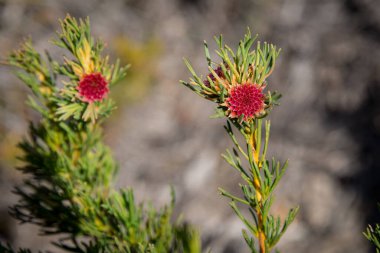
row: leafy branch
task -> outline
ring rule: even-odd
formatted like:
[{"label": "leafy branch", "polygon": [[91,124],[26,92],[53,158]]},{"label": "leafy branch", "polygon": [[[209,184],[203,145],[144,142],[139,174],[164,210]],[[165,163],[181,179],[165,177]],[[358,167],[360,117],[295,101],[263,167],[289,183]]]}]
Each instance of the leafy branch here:
[{"label": "leafy branch", "polygon": [[[237,142],[231,126],[231,120],[227,121],[226,129],[235,145],[232,151],[228,150],[226,154],[223,154],[223,158],[239,173],[244,181],[244,184],[239,185],[243,194],[244,199],[238,197],[219,187],[220,194],[231,199],[230,205],[236,214],[249,230],[242,233],[252,252],[258,252],[255,247],[253,238],[248,236],[248,231],[259,240],[260,252],[269,252],[277,243],[288,227],[294,219],[298,211],[298,207],[289,211],[283,223],[280,218],[270,214],[269,212],[274,200],[274,192],[286,170],[288,163],[286,162],[282,164],[273,158],[270,162],[266,158],[266,153],[268,146],[270,127],[270,121],[265,121],[265,134],[261,132],[262,124],[262,119],[256,119],[250,123],[253,132],[245,133],[246,140],[245,149]],[[245,217],[237,206],[237,202],[247,207],[252,217]],[[241,156],[248,161],[248,168],[247,169],[242,165]],[[260,149],[262,140],[264,146]]]}]

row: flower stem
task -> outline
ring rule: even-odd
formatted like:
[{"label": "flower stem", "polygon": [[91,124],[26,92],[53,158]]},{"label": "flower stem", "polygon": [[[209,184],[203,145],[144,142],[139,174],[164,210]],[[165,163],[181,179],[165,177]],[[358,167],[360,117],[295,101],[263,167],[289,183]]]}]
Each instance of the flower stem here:
[{"label": "flower stem", "polygon": [[256,210],[258,218],[258,237],[259,243],[260,253],[265,253],[266,251],[265,243],[266,239],[266,237],[264,231],[263,216],[261,211],[262,209],[263,204],[263,200],[261,195],[259,191],[256,191],[258,202],[258,206]]},{"label": "flower stem", "polygon": [[[258,219],[258,237],[260,253],[266,253],[266,248],[265,246],[266,238],[264,230],[264,224],[262,211],[263,205],[263,197],[261,193],[261,186],[260,181],[255,177],[253,180],[253,184],[255,188],[256,192],[256,196],[258,203],[256,210]],[[262,166],[260,162],[261,137],[262,120],[258,119],[255,123],[251,133],[249,137],[249,145],[251,145],[253,154],[254,160],[260,171]]]},{"label": "flower stem", "polygon": [[259,239],[260,253],[264,253],[266,252],[265,247],[265,239],[266,239],[264,234],[263,232],[259,232]]}]

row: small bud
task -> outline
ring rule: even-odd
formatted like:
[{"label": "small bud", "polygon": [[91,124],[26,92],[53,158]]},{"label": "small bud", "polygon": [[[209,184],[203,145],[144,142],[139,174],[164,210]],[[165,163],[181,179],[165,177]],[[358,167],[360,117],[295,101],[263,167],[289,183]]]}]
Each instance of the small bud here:
[{"label": "small bud", "polygon": [[[214,69],[215,72],[218,77],[222,79],[225,79],[224,73],[223,72],[222,67],[219,66],[218,68]],[[211,73],[209,73],[207,77],[209,77],[214,83],[218,81],[216,79],[215,76]],[[208,87],[210,87],[210,83],[208,79],[206,77],[206,80],[204,80],[204,84]]]}]

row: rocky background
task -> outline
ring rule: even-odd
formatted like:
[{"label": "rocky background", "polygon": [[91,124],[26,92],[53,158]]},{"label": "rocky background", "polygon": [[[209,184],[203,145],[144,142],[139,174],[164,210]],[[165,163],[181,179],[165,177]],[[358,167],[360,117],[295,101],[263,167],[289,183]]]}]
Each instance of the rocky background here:
[{"label": "rocky background", "polygon": [[[200,230],[205,248],[210,247],[216,253],[248,253],[240,234],[242,225],[229,208],[226,200],[218,195],[216,187],[221,186],[233,192],[238,192],[239,176],[220,159],[220,153],[232,145],[223,129],[224,120],[211,120],[207,117],[213,112],[213,104],[203,100],[178,83],[179,79],[187,79],[189,75],[181,59],[187,56],[199,72],[206,74],[206,63],[203,57],[203,39],[208,40],[213,50],[212,37],[221,33],[232,47],[236,45],[248,26],[264,40],[277,44],[283,49],[277,68],[269,81],[271,86],[283,93],[282,105],[272,112],[272,137],[270,143],[270,153],[282,160],[290,158],[289,170],[280,185],[274,212],[284,215],[288,208],[300,204],[300,214],[279,245],[282,252],[335,253],[349,253],[374,252],[362,234],[367,224],[378,221],[379,215],[376,204],[380,199],[380,162],[376,162],[380,153],[380,3],[376,0],[176,0],[83,0],[79,1],[17,0],[0,0],[0,56],[4,56],[27,36],[31,36],[39,51],[53,48],[47,42],[58,28],[57,19],[62,18],[68,13],[76,17],[90,16],[93,33],[108,42],[108,51],[112,56],[132,65],[128,77],[113,93],[120,107],[106,125],[106,138],[120,164],[117,187],[134,187],[138,200],[150,200],[158,207],[169,200],[169,185],[173,185],[177,194],[177,211]],[[29,225],[19,225],[7,214],[7,208],[18,201],[10,190],[21,181],[21,175],[15,170],[17,150],[15,145],[25,133],[28,120],[37,120],[36,116],[23,103],[28,93],[8,67],[0,67],[0,238],[17,246],[30,247],[35,251],[53,249],[49,244],[49,238],[38,237],[37,228]],[[61,52],[53,51],[57,57]]]}]

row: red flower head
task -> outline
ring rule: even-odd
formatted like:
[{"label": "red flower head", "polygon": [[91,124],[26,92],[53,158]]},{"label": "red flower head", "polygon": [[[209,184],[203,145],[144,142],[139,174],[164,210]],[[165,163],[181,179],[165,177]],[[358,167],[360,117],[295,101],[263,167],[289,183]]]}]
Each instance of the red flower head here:
[{"label": "red flower head", "polygon": [[265,97],[262,91],[263,88],[256,85],[256,84],[247,83],[241,85],[235,86],[231,88],[229,96],[226,100],[228,109],[231,118],[235,118],[244,115],[244,120],[251,119],[263,112],[265,105],[264,101]]},{"label": "red flower head", "polygon": [[100,101],[104,99],[108,93],[109,92],[108,85],[108,84],[104,77],[99,73],[93,73],[89,74],[85,74],[79,82],[77,89],[83,101],[88,102]]},{"label": "red flower head", "polygon": [[[214,69],[214,70],[218,77],[220,77],[222,79],[226,78],[225,77],[223,72],[222,67],[219,66],[218,68]],[[209,73],[208,76],[214,83],[216,80],[216,79],[212,73]],[[210,87],[210,83],[207,77],[206,79],[203,83],[208,87]]]}]

